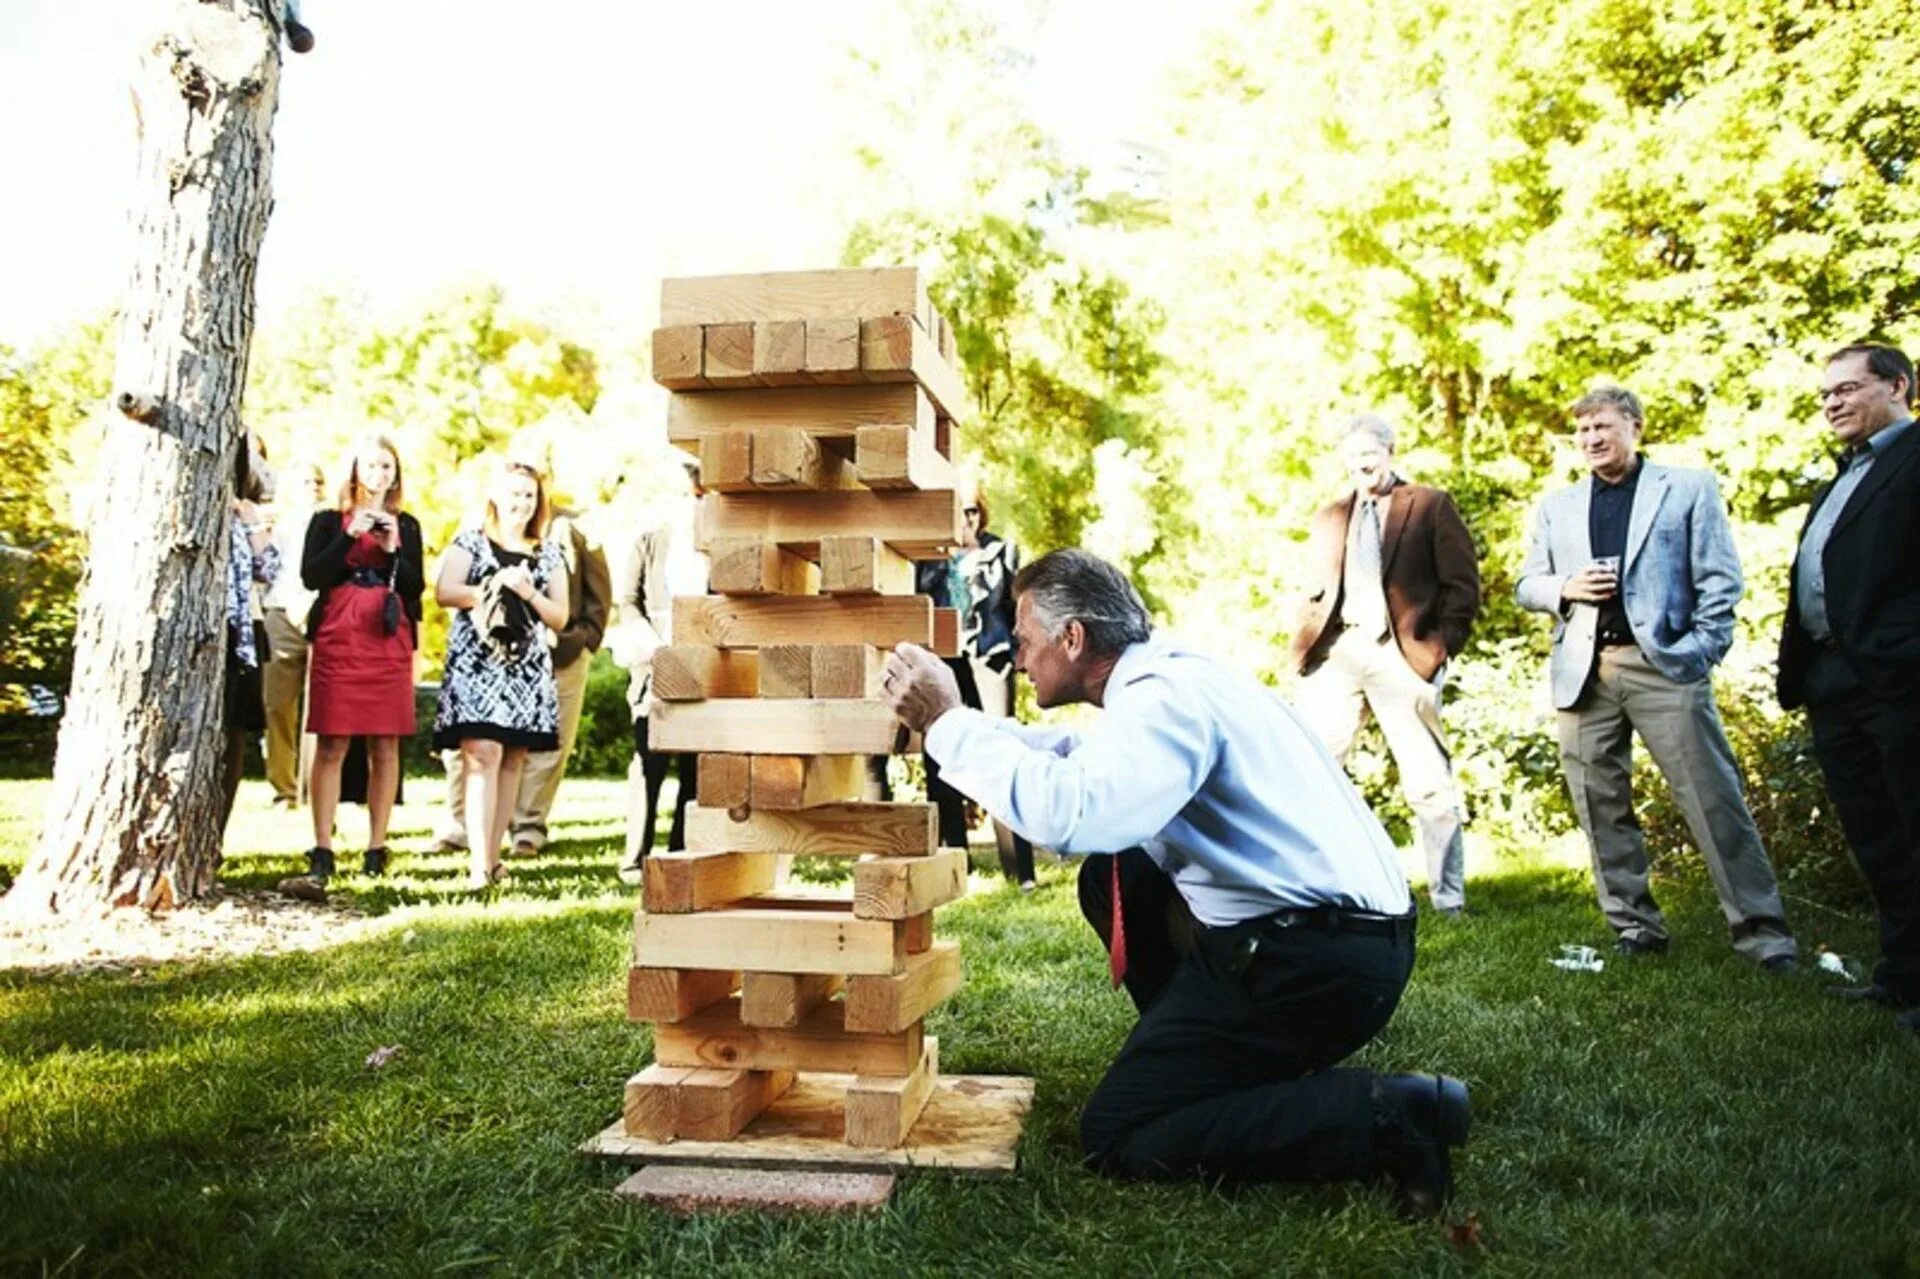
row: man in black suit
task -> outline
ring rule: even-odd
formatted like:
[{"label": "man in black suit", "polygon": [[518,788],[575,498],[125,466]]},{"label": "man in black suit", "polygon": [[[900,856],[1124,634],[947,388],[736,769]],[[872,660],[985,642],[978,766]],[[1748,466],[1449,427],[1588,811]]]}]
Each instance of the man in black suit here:
[{"label": "man in black suit", "polygon": [[1784,708],[1807,707],[1817,756],[1848,842],[1874,895],[1880,919],[1881,956],[1870,987],[1834,988],[1834,993],[1891,1006],[1901,1027],[1920,1033],[1920,433],[1912,429],[1916,371],[1910,358],[1892,346],[1859,343],[1829,357],[1822,393],[1825,414],[1836,439],[1846,450],[1838,476],[1816,496],[1796,553],[1780,652],[1778,690]]}]

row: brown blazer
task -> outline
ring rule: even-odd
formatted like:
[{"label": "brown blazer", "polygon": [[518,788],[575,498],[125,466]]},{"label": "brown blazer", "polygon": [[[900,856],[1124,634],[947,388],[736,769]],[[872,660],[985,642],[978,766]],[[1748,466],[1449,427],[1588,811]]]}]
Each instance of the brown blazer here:
[{"label": "brown blazer", "polygon": [[[1443,662],[1463,648],[1481,603],[1476,547],[1450,496],[1441,490],[1396,479],[1390,494],[1382,536],[1383,585],[1392,632],[1411,669],[1423,679],[1430,679]],[[1338,634],[1347,531],[1356,497],[1351,491],[1318,511],[1310,521],[1309,553],[1314,575],[1295,630],[1291,653],[1297,674],[1309,674],[1322,663]]]}]

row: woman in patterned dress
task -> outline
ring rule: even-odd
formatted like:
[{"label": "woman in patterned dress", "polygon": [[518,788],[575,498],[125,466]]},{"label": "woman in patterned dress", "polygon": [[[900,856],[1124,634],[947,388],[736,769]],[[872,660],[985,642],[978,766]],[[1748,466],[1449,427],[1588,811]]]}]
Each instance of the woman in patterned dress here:
[{"label": "woman in patterned dress", "polygon": [[[484,888],[505,878],[499,849],[510,819],[520,772],[528,752],[557,749],[558,704],[551,655],[553,636],[567,621],[568,586],[561,548],[544,537],[550,513],[541,477],[532,466],[507,461],[495,476],[482,526],[461,531],[443,558],[436,588],[437,602],[455,612],[450,630],[434,739],[435,749],[460,751],[468,846],[472,860],[469,887]],[[525,622],[516,633],[506,626],[506,619]]]},{"label": "woman in patterned dress", "polygon": [[422,535],[418,521],[402,510],[403,484],[396,446],[385,436],[372,436],[359,446],[336,508],[317,511],[309,521],[301,563],[302,582],[317,594],[306,623],[310,646],[309,731],[317,736],[310,786],[315,845],[308,854],[310,877],[322,883],[334,873],[333,828],[341,793],[342,767],[354,736],[367,739],[369,837],[362,868],[369,875],[384,874],[388,864],[387,829],[399,784],[399,741],[415,731],[413,663],[424,583]]}]

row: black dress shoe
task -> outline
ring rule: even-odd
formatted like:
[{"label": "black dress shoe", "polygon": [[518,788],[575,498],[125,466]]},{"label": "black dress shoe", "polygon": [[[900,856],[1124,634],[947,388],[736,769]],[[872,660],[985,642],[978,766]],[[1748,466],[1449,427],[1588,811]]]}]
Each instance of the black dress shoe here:
[{"label": "black dress shoe", "polygon": [[323,885],[335,872],[335,858],[332,850],[316,846],[308,851],[309,877],[320,881]]},{"label": "black dress shoe", "polygon": [[1638,938],[1624,934],[1616,938],[1612,949],[1614,953],[1623,957],[1657,955],[1664,953],[1669,945],[1665,938]]},{"label": "black dress shoe", "polygon": [[1471,1111],[1467,1088],[1460,1080],[1426,1075],[1406,1074],[1375,1077],[1373,1085],[1376,1148],[1382,1169],[1390,1181],[1396,1209],[1404,1221],[1422,1220],[1438,1214],[1453,1192],[1450,1149],[1465,1143],[1471,1127]]},{"label": "black dress shoe", "polygon": [[387,870],[390,854],[388,848],[384,845],[364,850],[363,858],[363,873],[370,877],[384,876]]},{"label": "black dress shoe", "polygon": [[286,36],[289,44],[294,52],[302,54],[310,52],[315,44],[315,38],[311,30],[297,20],[289,18],[285,24]]}]

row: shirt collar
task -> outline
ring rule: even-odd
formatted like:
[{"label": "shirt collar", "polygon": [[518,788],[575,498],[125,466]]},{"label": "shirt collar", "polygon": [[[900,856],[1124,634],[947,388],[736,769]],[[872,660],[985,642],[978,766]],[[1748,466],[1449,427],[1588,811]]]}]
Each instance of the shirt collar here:
[{"label": "shirt collar", "polygon": [[1628,473],[1617,482],[1608,482],[1596,474],[1592,475],[1595,491],[1622,491],[1634,489],[1645,465],[1644,453],[1636,453],[1633,463]]},{"label": "shirt collar", "polygon": [[1848,457],[1849,461],[1863,452],[1871,452],[1876,458],[1888,448],[1913,425],[1914,419],[1908,416],[1884,428],[1870,437],[1864,444],[1849,452]]}]

